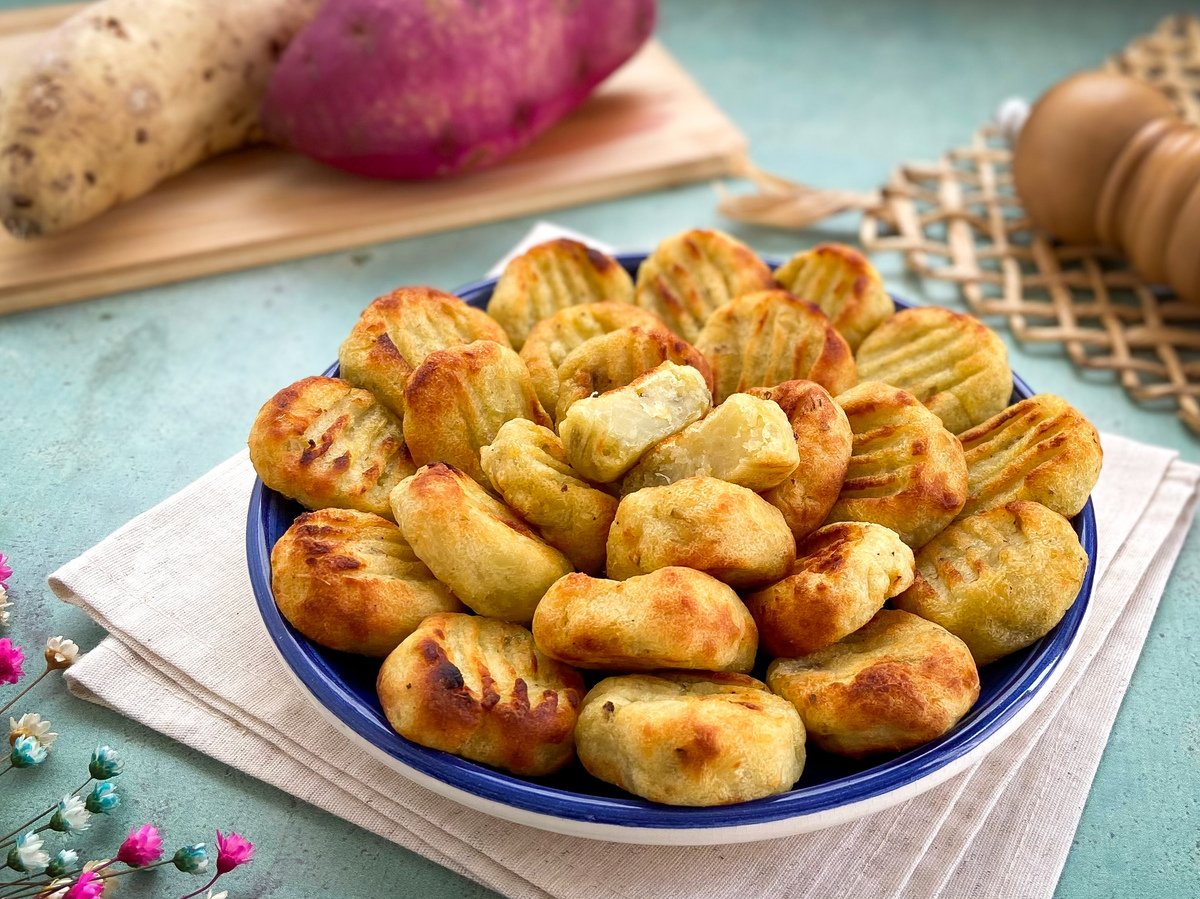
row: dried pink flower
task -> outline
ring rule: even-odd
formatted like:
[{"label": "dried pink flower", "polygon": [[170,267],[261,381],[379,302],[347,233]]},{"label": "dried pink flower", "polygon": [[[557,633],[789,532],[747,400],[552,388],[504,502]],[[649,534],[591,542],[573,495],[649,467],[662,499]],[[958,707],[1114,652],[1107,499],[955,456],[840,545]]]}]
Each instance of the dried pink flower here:
[{"label": "dried pink flower", "polygon": [[0,552],[0,586],[7,586],[6,581],[12,576],[13,572],[11,568],[8,564],[8,558],[4,553]]},{"label": "dried pink flower", "polygon": [[79,878],[65,893],[63,899],[96,899],[103,894],[105,886],[103,879],[93,871],[82,873]]},{"label": "dried pink flower", "polygon": [[24,653],[20,647],[13,644],[9,638],[0,638],[0,684],[13,684],[18,682],[23,675]]},{"label": "dried pink flower", "polygon": [[162,840],[156,827],[151,824],[146,824],[141,827],[131,830],[129,835],[121,845],[116,856],[118,860],[133,868],[144,867],[156,861],[161,857],[163,849]]},{"label": "dried pink flower", "polygon": [[219,874],[224,874],[243,864],[250,862],[254,854],[254,844],[233,831],[227,836],[223,835],[219,829],[216,833],[218,849],[217,870]]}]

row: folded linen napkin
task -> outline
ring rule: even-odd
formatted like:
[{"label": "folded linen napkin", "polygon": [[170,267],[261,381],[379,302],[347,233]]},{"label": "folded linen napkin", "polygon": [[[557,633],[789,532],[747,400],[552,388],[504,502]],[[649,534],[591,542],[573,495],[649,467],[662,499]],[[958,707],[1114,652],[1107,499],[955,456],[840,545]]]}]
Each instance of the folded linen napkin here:
[{"label": "folded linen napkin", "polygon": [[[276,658],[254,604],[244,558],[244,519],[254,473],[243,452],[133,521],[50,577],[57,596],[82,608],[111,633],[67,673],[71,690],[512,897],[619,897],[623,899],[784,895],[796,897],[1051,897],[1101,754],[1157,605],[1196,509],[1200,467],[1180,462],[1167,450],[1104,434],[1105,469],[1094,495],[1100,545],[1093,605],[1076,651],[1051,695],[1019,730],[978,765],[905,804],[830,830],[755,844],[698,848],[620,846],[554,835],[491,818],[433,794],[376,761],[322,719]],[[192,613],[196,596],[203,596],[211,614],[198,621]],[[210,665],[218,652],[226,664]]]}]

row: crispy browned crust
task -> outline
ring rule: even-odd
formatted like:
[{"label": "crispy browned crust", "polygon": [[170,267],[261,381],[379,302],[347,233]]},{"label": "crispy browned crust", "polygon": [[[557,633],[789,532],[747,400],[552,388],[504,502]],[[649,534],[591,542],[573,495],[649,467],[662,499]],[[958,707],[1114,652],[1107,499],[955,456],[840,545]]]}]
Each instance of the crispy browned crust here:
[{"label": "crispy browned crust", "polygon": [[609,301],[570,306],[537,323],[522,346],[520,354],[527,367],[542,406],[549,413],[556,408],[559,388],[558,369],[570,353],[587,341],[619,329],[636,326],[649,328],[665,327],[657,316],[630,303]]},{"label": "crispy browned crust", "polygon": [[1015,501],[957,520],[924,546],[916,557],[917,575],[912,585],[894,601],[896,606],[939,624],[964,641],[981,667],[1032,643],[1050,631],[1074,603],[1085,575],[1088,559],[1067,519],[1035,502]]},{"label": "crispy browned crust", "polygon": [[800,778],[805,760],[803,724],[791,705],[770,693],[762,683],[745,675],[726,673],[661,672],[654,675],[629,675],[604,679],[587,694],[576,727],[579,758],[591,775],[651,801],[684,806],[715,806],[750,800],[786,791]]},{"label": "crispy browned crust", "polygon": [[492,340],[508,347],[509,339],[500,325],[480,310],[470,307],[458,297],[429,287],[401,287],[375,300],[367,306],[339,350],[340,375],[351,384],[369,390],[396,415],[402,417],[404,389],[413,372],[431,352],[479,340]]},{"label": "crispy browned crust", "polygon": [[860,520],[877,522],[897,532],[909,547],[919,548],[952,521],[965,504],[967,492],[967,467],[960,441],[943,427],[941,420],[907,392],[878,382],[865,382],[835,399],[845,412],[854,435],[853,450],[839,497],[831,510],[828,521]]},{"label": "crispy browned crust", "polygon": [[845,337],[852,350],[857,348],[867,334],[894,313],[894,306],[884,287],[881,277],[872,264],[854,248],[839,243],[825,243],[797,254],[776,271],[775,278],[779,285],[794,294],[815,304],[824,311],[837,331]]},{"label": "crispy browned crust", "polygon": [[271,553],[272,591],[278,608],[291,625],[318,644],[337,650],[372,656],[384,657],[427,616],[439,612],[465,610],[448,587],[438,582],[426,566],[417,558],[395,524],[377,515],[342,509],[327,509],[300,515],[276,543]]},{"label": "crispy browned crust", "polygon": [[1040,394],[1015,404],[987,421],[961,435],[969,472],[969,495],[959,517],[1017,500],[1037,502],[1062,515],[1072,517],[1081,511],[1099,476],[1103,454],[1097,430],[1085,417],[1063,399],[1051,394]]},{"label": "crispy browned crust", "polygon": [[771,288],[774,282],[769,268],[750,248],[728,235],[718,231],[697,229],[681,233],[661,242],[639,267],[636,289],[636,303],[659,316],[672,331],[689,341],[695,341],[709,315],[723,304],[742,294]]},{"label": "crispy browned crust", "polygon": [[481,483],[487,483],[480,461],[480,448],[491,443],[504,423],[515,418],[524,418],[546,427],[552,424],[539,402],[523,362],[512,349],[491,341],[478,341],[431,353],[412,375],[405,389],[404,433],[414,460],[419,466],[440,461],[453,465]]},{"label": "crispy browned crust", "polygon": [[264,404],[254,422],[248,440],[251,461],[264,484],[311,509],[331,507],[351,508],[392,518],[388,497],[395,485],[415,471],[399,421],[367,391],[353,388],[341,379],[310,376],[283,389]]},{"label": "crispy browned crust", "polygon": [[553,582],[573,569],[570,562],[562,553],[545,543],[539,534],[511,509],[462,472],[443,462],[426,466],[400,484],[390,497],[398,525],[419,559],[470,608],[480,614],[524,624],[531,622],[538,601]]},{"label": "crispy browned crust", "polygon": [[774,656],[793,657],[807,655],[837,642],[866,624],[887,600],[912,584],[914,568],[913,553],[893,531],[873,523],[843,522],[822,527],[797,548],[797,558],[788,577],[765,589],[746,596],[745,601],[758,626],[763,646]]},{"label": "crispy browned crust", "polygon": [[525,776],[539,776],[558,771],[572,760],[575,722],[584,692],[584,682],[577,672],[538,651],[530,633],[520,626],[477,616],[446,613],[430,616],[382,663],[376,683],[382,708],[394,729],[409,740]]},{"label": "crispy browned crust", "polygon": [[758,640],[754,620],[733,589],[706,574],[686,568],[669,567],[623,581],[592,578],[580,573],[565,575],[548,590],[536,609],[532,629],[539,648],[551,656],[579,668],[615,671],[645,671],[667,668],[747,672],[753,667]]},{"label": "crispy browned crust", "polygon": [[882,610],[863,628],[834,645],[800,659],[778,659],[768,668],[768,682],[775,693],[794,703],[814,744],[827,751],[852,757],[906,750],[938,738],[952,729],[978,698],[980,685],[976,666],[965,643],[939,626],[904,611]]},{"label": "crispy browned crust", "polygon": [[1004,343],[997,334],[973,317],[935,306],[904,309],[888,319],[865,338],[856,353],[859,377],[865,380],[882,381],[910,392],[940,418],[951,433],[961,433],[995,415],[1007,406],[1012,392],[1012,376]]},{"label": "crispy browned crust", "polygon": [[695,347],[660,326],[650,327],[635,326],[616,330],[589,340],[569,354],[559,367],[557,377],[559,387],[554,419],[561,421],[571,406],[579,400],[625,386],[665,362],[691,366],[701,372],[711,392],[714,379],[708,363]]},{"label": "crispy browned crust", "polygon": [[749,489],[710,477],[690,477],[662,487],[644,488],[621,499],[609,536],[607,547],[607,574],[618,581],[669,566],[682,566],[704,572],[738,589],[773,583],[786,575],[795,559],[795,542],[780,512]]},{"label": "crispy browned crust", "polygon": [[732,394],[796,379],[806,379],[816,382],[835,395],[852,387],[857,381],[854,357],[847,342],[833,327],[819,308],[784,291],[776,289],[744,294],[723,305],[711,314],[695,343],[711,365],[715,382],[715,400],[719,403]]},{"label": "crispy browned crust", "polygon": [[781,483],[760,495],[781,511],[796,540],[801,541],[824,521],[837,499],[847,472],[853,444],[853,434],[845,413],[824,388],[810,381],[792,380],[769,388],[751,388],[750,395],[775,401],[788,416],[801,458],[801,464]]},{"label": "crispy browned crust", "polygon": [[563,309],[577,304],[604,301],[632,302],[634,291],[632,279],[616,260],[579,242],[563,238],[539,244],[509,262],[499,280],[486,310],[509,334],[513,347],[520,350],[537,323]]}]

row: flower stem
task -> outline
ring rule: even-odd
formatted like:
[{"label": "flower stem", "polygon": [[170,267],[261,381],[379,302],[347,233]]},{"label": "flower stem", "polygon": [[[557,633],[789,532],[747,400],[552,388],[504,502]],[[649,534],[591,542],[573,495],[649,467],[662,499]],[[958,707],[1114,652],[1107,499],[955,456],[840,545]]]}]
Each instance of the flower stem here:
[{"label": "flower stem", "polygon": [[207,890],[214,885],[221,875],[222,872],[218,871],[209,882],[193,892],[187,894],[180,899],[190,899],[199,895]]},{"label": "flower stem", "polygon": [[8,772],[8,771],[13,770],[14,766],[10,764],[5,768],[0,769],[0,776],[2,776]]},{"label": "flower stem", "polygon": [[[123,870],[100,875],[101,879],[108,880],[134,873],[151,870],[160,867],[174,863],[173,858],[170,858],[151,864],[139,867],[130,867]],[[100,867],[92,870],[100,871]]]},{"label": "flower stem", "polygon": [[31,690],[53,670],[48,666],[30,683],[15,696],[0,708],[0,714],[6,712]]},{"label": "flower stem", "polygon": [[15,838],[27,828],[45,816],[54,812],[56,807],[55,805],[50,808],[35,816],[14,830],[0,838],[0,848],[4,848],[10,843],[15,842]]}]

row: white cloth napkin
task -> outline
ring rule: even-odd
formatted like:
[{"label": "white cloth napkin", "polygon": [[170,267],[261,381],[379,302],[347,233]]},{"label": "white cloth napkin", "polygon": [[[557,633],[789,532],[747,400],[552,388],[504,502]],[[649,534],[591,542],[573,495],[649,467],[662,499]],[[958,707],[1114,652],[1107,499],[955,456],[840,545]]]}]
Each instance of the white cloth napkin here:
[{"label": "white cloth napkin", "polygon": [[1200,468],[1180,461],[1168,450],[1104,434],[1105,469],[1094,494],[1100,546],[1093,606],[1075,654],[1049,697],[1024,725],[981,763],[920,797],[878,814],[826,831],[753,844],[700,848],[622,846],[559,836],[493,819],[441,798],[382,765],[327,724],[281,666],[255,608],[243,553],[245,515],[254,473],[243,452],[128,524],[49,578],[57,596],[82,608],[111,633],[67,673],[71,690],[512,897],[656,899],[782,895],[823,899],[896,896],[1033,899],[1053,894],[1101,754],[1172,566],[1195,514]]}]

